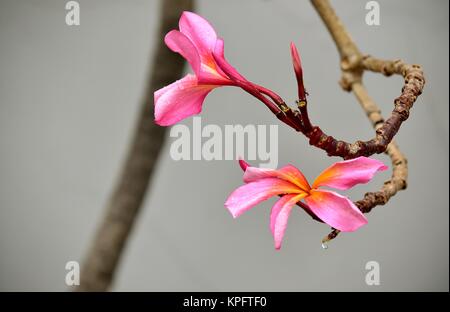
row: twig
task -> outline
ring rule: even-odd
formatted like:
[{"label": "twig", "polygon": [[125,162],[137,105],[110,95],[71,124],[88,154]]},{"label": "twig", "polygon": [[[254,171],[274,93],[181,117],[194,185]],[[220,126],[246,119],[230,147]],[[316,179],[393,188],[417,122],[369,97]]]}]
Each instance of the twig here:
[{"label": "twig", "polygon": [[[393,140],[401,125],[409,116],[409,112],[417,98],[422,92],[425,81],[420,65],[408,65],[400,60],[394,61],[386,61],[377,59],[370,56],[363,56],[327,0],[310,0],[321,17],[333,38],[340,54],[342,76],[340,84],[344,90],[353,92],[375,129],[376,137],[368,141],[358,141],[350,143],[336,139],[326,134],[317,126],[313,126],[308,116],[306,92],[303,83],[303,74],[299,56],[295,45],[291,44],[291,51],[298,88],[298,109],[291,109],[280,96],[269,90],[254,84],[237,75],[227,63],[220,59],[216,58],[217,63],[234,83],[263,102],[281,121],[308,137],[310,144],[326,151],[329,156],[339,156],[345,159],[350,159],[362,156],[370,156],[376,153],[385,153],[390,156],[393,170],[391,179],[386,182],[380,191],[367,193],[362,200],[354,202],[362,212],[367,213],[375,206],[384,204],[400,190],[405,189],[407,184],[407,161]],[[405,81],[401,94],[394,102],[394,108],[389,118],[385,121],[379,108],[370,97],[362,82],[362,77],[365,70],[382,73],[387,76],[394,74],[402,75]],[[339,235],[339,230],[334,229],[329,235],[323,239],[323,244]],[[315,220],[322,221],[315,217],[303,204],[297,204],[304,208]]]},{"label": "twig", "polygon": [[[375,206],[384,204],[399,191],[406,188],[408,171],[406,158],[400,151],[397,145],[392,139],[397,132],[402,122],[408,118],[410,109],[417,98],[422,92],[425,81],[421,67],[417,65],[409,65],[401,61],[385,61],[362,55],[332,8],[328,0],[310,0],[325,24],[333,38],[340,54],[342,75],[341,85],[344,90],[353,92],[372,124],[376,130],[376,136],[374,143],[375,151],[380,152],[385,145],[385,152],[391,158],[392,166],[392,175],[390,180],[386,181],[380,191],[366,193],[363,199],[355,203],[362,212],[367,213]],[[362,82],[362,77],[364,70],[382,73],[387,76],[394,74],[402,75],[406,81],[401,94],[394,102],[395,107],[390,118],[385,122],[378,107],[368,94]],[[356,142],[354,155],[360,153],[364,148],[362,142]],[[323,241],[324,243],[338,235],[339,231],[334,229]]]},{"label": "twig", "polygon": [[[239,86],[262,101],[280,120],[309,138],[310,144],[324,150],[331,156],[339,156],[345,159],[350,159],[362,156],[370,156],[376,153],[386,152],[390,157],[392,164],[392,178],[386,182],[380,191],[366,193],[363,199],[354,203],[363,212],[368,214],[374,206],[383,205],[400,190],[405,189],[407,184],[407,161],[393,140],[401,125],[409,116],[409,112],[418,96],[422,93],[425,81],[421,67],[417,65],[409,65],[401,61],[385,61],[362,55],[327,0],[312,0],[313,4],[333,37],[341,57],[342,78],[340,84],[344,90],[353,92],[372,124],[376,131],[376,138],[365,142],[359,140],[352,144],[337,140],[331,136],[327,135],[317,126],[313,126],[308,115],[306,94],[303,83],[303,74],[299,56],[295,45],[291,44],[291,51],[298,88],[298,110],[294,110],[287,106],[280,96],[271,91],[237,77],[226,62],[216,59],[223,71]],[[370,97],[362,82],[362,77],[365,70],[382,73],[387,76],[394,74],[402,75],[405,80],[401,95],[394,102],[394,109],[390,117],[385,121],[379,108]],[[334,228],[331,233],[323,239],[323,244],[334,238],[340,233]],[[321,221],[300,203],[297,203],[317,221]],[[269,97],[273,102],[269,101],[265,96]]]},{"label": "twig", "polygon": [[81,282],[76,291],[104,291],[109,289],[113,280],[125,245],[141,206],[165,136],[165,127],[160,127],[153,123],[154,113],[152,104],[154,91],[159,89],[180,78],[183,72],[184,60],[170,51],[160,39],[169,31],[177,27],[179,17],[183,10],[193,10],[193,0],[163,0],[161,5],[160,22],[157,38],[157,46],[155,56],[151,65],[152,69],[148,86],[141,108],[132,142],[120,176],[106,208],[104,217],[88,253],[80,274]]}]

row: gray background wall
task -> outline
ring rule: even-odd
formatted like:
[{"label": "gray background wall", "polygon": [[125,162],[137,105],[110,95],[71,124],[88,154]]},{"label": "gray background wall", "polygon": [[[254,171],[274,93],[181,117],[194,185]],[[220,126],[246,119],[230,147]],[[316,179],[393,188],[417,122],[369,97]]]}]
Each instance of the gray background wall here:
[{"label": "gray background wall", "polygon": [[[383,58],[399,58],[424,65],[427,81],[426,88],[397,137],[397,142],[410,161],[409,189],[400,193],[385,206],[376,208],[369,216],[369,224],[355,233],[342,235],[324,252],[319,242],[329,227],[314,222],[301,210],[292,214],[281,252],[275,252],[268,226],[271,199],[234,221],[222,205],[230,192],[241,183],[242,173],[234,161],[172,161],[169,155],[169,140],[164,149],[140,218],[127,247],[116,283],[115,290],[258,290],[308,290],[417,291],[448,290],[448,153],[449,126],[448,117],[448,1],[381,1],[381,26],[371,28],[364,23],[366,1],[332,1],[336,9],[362,51]],[[81,1],[81,27],[70,27],[65,24],[65,1],[1,0],[0,8],[0,290],[64,290],[65,262],[72,260],[81,261],[123,160],[143,91],[157,25],[158,1]],[[251,80],[269,87],[293,103],[296,89],[289,56],[289,41],[296,42],[302,55],[310,101],[310,117],[325,130],[347,140],[372,138],[373,130],[352,95],[342,92],[336,82],[339,78],[338,57],[334,44],[309,2],[292,0],[208,1],[198,1],[198,12],[211,21],[225,41],[228,60]],[[203,124],[276,124],[274,117],[255,99],[234,88],[222,88],[208,95],[202,116]],[[279,126],[279,164],[293,163],[312,178],[335,160],[325,157],[322,151],[309,147],[306,139],[285,126]],[[370,93],[387,115],[402,85],[401,77],[386,78],[369,73],[364,77]],[[381,286],[365,285],[365,263],[371,260],[379,261],[381,268]],[[369,185],[359,186],[346,194],[358,200],[365,191],[378,189],[391,173],[383,172]],[[376,158],[388,163],[388,158],[382,155]]]}]

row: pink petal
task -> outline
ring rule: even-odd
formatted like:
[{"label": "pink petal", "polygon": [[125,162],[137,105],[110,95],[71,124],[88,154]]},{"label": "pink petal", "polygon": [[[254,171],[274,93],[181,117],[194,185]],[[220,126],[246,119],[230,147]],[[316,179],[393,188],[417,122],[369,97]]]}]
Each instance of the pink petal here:
[{"label": "pink petal", "polygon": [[212,51],[212,53],[217,55],[218,56],[222,58],[225,58],[224,53],[224,40],[222,38],[218,38]]},{"label": "pink petal", "polygon": [[183,12],[179,22],[180,31],[191,41],[197,52],[200,58],[201,63],[199,72],[196,72],[200,83],[223,85],[231,85],[231,83],[227,77],[219,69],[212,55],[218,40],[216,33],[212,26],[203,17],[191,12]]},{"label": "pink petal", "polygon": [[207,95],[215,86],[205,85],[198,85],[196,77],[188,74],[183,78],[163,88],[158,90],[154,93],[155,113],[155,122],[162,126],[172,125],[187,117],[200,113],[202,109],[202,105],[204,100]]},{"label": "pink petal", "polygon": [[[223,71],[220,67],[215,60],[213,55],[214,51],[214,47],[211,53],[204,59],[206,60],[202,63],[201,72],[201,76],[199,80],[206,83],[211,82],[216,84],[225,85],[234,85],[234,84]],[[221,56],[223,60],[225,60],[224,55],[224,41],[220,38],[218,38],[215,44],[215,48],[217,49],[216,53]]]},{"label": "pink petal", "polygon": [[250,166],[245,160],[241,159],[238,160],[240,161],[238,161],[241,168],[241,169],[245,172],[248,167],[250,167]]},{"label": "pink petal", "polygon": [[303,191],[307,192],[311,189],[306,179],[302,173],[295,167],[290,164],[278,170],[275,170],[267,168],[261,168],[253,167],[249,166],[245,171],[244,176],[244,182],[248,183],[251,182],[266,178],[273,177],[279,178],[290,182],[296,185]]},{"label": "pink petal", "polygon": [[270,221],[270,228],[273,235],[274,236],[275,246],[276,249],[280,249],[282,241],[285,231],[287,227],[288,219],[293,206],[300,200],[308,194],[305,193],[300,195],[296,194],[290,194],[282,196],[275,204],[272,208],[271,212]]},{"label": "pink petal", "polygon": [[[307,205],[302,205],[301,208],[310,216],[315,220],[323,223],[323,221],[321,220],[315,215],[314,214]],[[241,159],[239,159],[239,164],[241,168],[244,172],[248,169],[247,168],[251,167],[245,160]]]},{"label": "pink petal", "polygon": [[[225,85],[235,85],[235,83],[231,80],[229,78],[218,65],[215,60],[213,56],[212,50],[208,55],[204,55],[202,58],[202,64],[201,62],[200,72],[198,76],[199,82],[204,83],[210,84]],[[223,58],[224,52],[224,43],[222,39],[217,39],[216,46],[218,46],[218,52]]]},{"label": "pink petal", "polygon": [[312,188],[316,188],[320,186],[326,186],[342,190],[347,190],[357,184],[366,183],[370,181],[374,176],[376,172],[386,170],[388,167],[378,160],[365,157],[359,157],[354,159],[338,162],[325,169],[316,179],[313,184]]},{"label": "pink petal", "polygon": [[321,190],[316,190],[312,189],[309,196],[305,197],[305,201],[313,213],[326,223],[335,228],[342,231],[354,231],[363,225],[367,223],[367,220],[360,210],[346,197],[331,191]]},{"label": "pink petal", "polygon": [[240,80],[238,81],[249,83],[235,68],[228,63],[224,56],[224,45],[223,40],[219,39],[216,44],[213,55],[215,62],[223,73],[227,73],[227,75],[230,79],[235,80]]},{"label": "pink petal", "polygon": [[195,74],[199,76],[200,70],[200,57],[198,53],[196,48],[189,38],[182,33],[176,30],[173,30],[166,34],[165,39],[166,44],[171,50],[180,54],[189,62]]},{"label": "pink petal", "polygon": [[202,17],[192,12],[184,11],[179,21],[179,28],[181,32],[189,38],[197,49],[203,62],[203,58],[210,58],[212,53],[214,50],[217,38],[216,33],[214,29],[208,21]]},{"label": "pink petal", "polygon": [[246,184],[233,191],[225,203],[225,207],[229,210],[233,217],[235,218],[259,203],[275,195],[293,193],[299,193],[298,187],[287,181],[275,178],[268,178]]}]

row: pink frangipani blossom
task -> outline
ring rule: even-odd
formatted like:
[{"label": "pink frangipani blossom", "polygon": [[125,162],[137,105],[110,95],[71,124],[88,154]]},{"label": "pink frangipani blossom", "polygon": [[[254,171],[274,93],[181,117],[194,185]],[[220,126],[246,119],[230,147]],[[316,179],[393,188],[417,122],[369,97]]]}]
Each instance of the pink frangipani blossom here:
[{"label": "pink frangipani blossom", "polygon": [[304,200],[309,210],[321,220],[336,229],[349,232],[357,229],[367,223],[367,219],[351,200],[333,191],[319,189],[319,187],[324,186],[342,190],[350,189],[357,184],[366,183],[372,179],[376,172],[388,169],[383,163],[377,160],[365,157],[359,157],[354,159],[338,162],[325,169],[314,181],[311,186],[303,175],[296,167],[289,165],[277,170],[252,167],[242,160],[238,163],[245,172],[243,179],[245,184],[232,192],[226,201],[225,205],[235,219],[239,216],[259,203],[273,196],[280,195],[281,197],[272,208],[270,218],[270,229],[273,235],[276,249],[280,249],[282,240],[286,229],[289,216],[292,209],[297,202]]},{"label": "pink frangipani blossom", "polygon": [[187,117],[200,113],[202,109],[203,101],[210,91],[220,86],[236,85],[236,83],[228,77],[218,65],[215,59],[220,59],[223,63],[227,65],[227,70],[232,73],[234,77],[239,77],[243,82],[247,82],[234,68],[225,61],[224,54],[224,44],[222,39],[218,38],[215,31],[208,21],[198,15],[191,12],[183,12],[179,22],[179,30],[172,30],[165,37],[165,43],[171,50],[180,54],[188,61],[195,75],[189,74],[183,78],[163,88],[158,90],[154,93],[155,113],[155,122],[160,125],[165,126],[172,125]]}]

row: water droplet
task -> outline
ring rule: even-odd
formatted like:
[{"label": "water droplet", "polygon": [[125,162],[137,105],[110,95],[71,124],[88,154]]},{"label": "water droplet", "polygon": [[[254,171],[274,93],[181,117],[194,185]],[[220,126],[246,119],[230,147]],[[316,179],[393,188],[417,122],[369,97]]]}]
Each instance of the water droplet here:
[{"label": "water droplet", "polygon": [[324,250],[328,249],[328,245],[326,243],[322,243],[321,245],[323,249],[326,249]]}]

